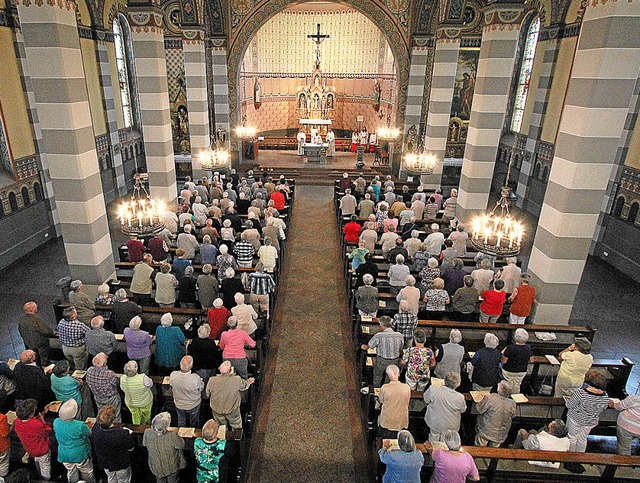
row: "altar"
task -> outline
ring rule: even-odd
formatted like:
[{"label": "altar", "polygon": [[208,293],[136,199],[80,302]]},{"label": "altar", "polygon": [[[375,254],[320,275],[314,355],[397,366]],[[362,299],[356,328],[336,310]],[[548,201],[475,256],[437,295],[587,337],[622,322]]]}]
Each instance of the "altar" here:
[{"label": "altar", "polygon": [[307,159],[308,162],[318,163],[321,164],[325,164],[326,158],[326,151],[328,147],[327,143],[318,144],[314,143],[304,143],[303,146],[304,151],[304,155]]}]

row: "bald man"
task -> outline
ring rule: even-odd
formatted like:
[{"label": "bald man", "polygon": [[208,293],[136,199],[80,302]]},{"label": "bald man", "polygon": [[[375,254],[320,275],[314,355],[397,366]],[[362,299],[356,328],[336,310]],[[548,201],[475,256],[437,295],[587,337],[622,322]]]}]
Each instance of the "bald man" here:
[{"label": "bald man", "polygon": [[38,307],[35,302],[29,301],[23,305],[24,314],[20,318],[18,325],[18,330],[24,342],[26,348],[33,350],[36,354],[36,361],[38,365],[46,366],[50,364],[49,355],[49,338],[55,335],[53,329],[49,327],[37,313]]}]

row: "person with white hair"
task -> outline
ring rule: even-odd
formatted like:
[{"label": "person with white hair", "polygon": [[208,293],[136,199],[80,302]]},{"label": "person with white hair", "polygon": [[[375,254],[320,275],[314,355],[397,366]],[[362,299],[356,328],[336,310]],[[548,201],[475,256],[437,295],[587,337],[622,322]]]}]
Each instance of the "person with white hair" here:
[{"label": "person with white hair", "polygon": [[[569,451],[570,445],[570,441],[568,437],[568,430],[564,422],[560,419],[555,419],[539,430],[533,430],[528,431],[524,429],[519,430],[514,443],[514,449],[522,449],[542,451],[558,451],[565,452]],[[529,464],[551,468],[560,469],[560,462],[529,461]]]},{"label": "person with white hair", "polygon": [[460,375],[462,361],[464,357],[465,351],[464,347],[460,345],[462,338],[461,332],[457,329],[451,329],[449,337],[449,342],[439,346],[436,352],[436,357],[437,365],[435,371],[436,376],[439,378],[444,378],[449,373],[453,372]]},{"label": "person with white hair", "polygon": [[248,390],[255,379],[253,378],[244,379],[233,373],[231,362],[225,360],[219,367],[219,374],[209,379],[205,391],[206,396],[210,399],[210,404],[214,418],[219,425],[227,424],[234,429],[242,428],[242,416],[240,411],[241,397],[241,393]]},{"label": "person with white hair", "polygon": [[215,374],[215,370],[222,362],[222,351],[217,345],[215,340],[210,337],[211,333],[211,329],[210,325],[205,323],[198,327],[197,333],[197,337],[193,339],[188,345],[188,353],[193,359],[193,366],[192,370],[204,380],[204,388],[209,378]]},{"label": "person with white hair", "polygon": [[184,227],[184,232],[180,233],[177,238],[176,244],[177,248],[181,248],[185,251],[184,258],[187,260],[192,261],[199,250],[200,246],[196,238],[192,233],[192,229],[190,224],[186,224]]},{"label": "person with white hair", "polygon": [[166,228],[174,235],[177,233],[178,229],[179,222],[179,218],[173,210],[168,209],[162,214],[165,224]]},{"label": "person with white hair", "polygon": [[477,350],[472,358],[471,363],[473,365],[472,384],[473,391],[491,391],[498,383],[502,379],[500,366],[502,354],[497,348],[499,341],[498,337],[492,333],[486,333],[484,337],[484,347]]},{"label": "person with white hair", "polygon": [[452,247],[456,252],[458,257],[465,257],[467,253],[466,250],[467,246],[468,234],[465,230],[464,225],[459,224],[456,230],[452,231],[448,238],[453,243]]},{"label": "person with white hair", "polygon": [[220,481],[220,464],[221,460],[224,455],[227,441],[218,437],[219,424],[213,419],[209,419],[202,428],[202,437],[194,439],[194,451],[196,463],[196,476],[198,482],[211,482]]},{"label": "person with white hair", "polygon": [[443,205],[442,204],[444,211],[443,218],[447,220],[451,220],[451,219],[455,218],[456,214],[457,204],[457,195],[458,193],[456,189],[451,189],[450,197],[446,199]]},{"label": "person with white hair", "polygon": [[77,312],[77,319],[88,327],[91,320],[95,315],[95,304],[85,292],[83,283],[79,280],[75,280],[70,283],[69,303],[75,307]]},{"label": "person with white hair", "polygon": [[274,293],[276,289],[276,285],[272,276],[264,271],[264,267],[261,262],[258,262],[255,267],[255,271],[249,274],[247,281],[247,284],[249,288],[249,302],[256,312],[260,312],[265,313],[267,317],[269,316],[270,294]]},{"label": "person with white hair", "polygon": [[236,305],[235,300],[235,293],[244,293],[244,286],[240,278],[236,278],[233,269],[228,268],[225,274],[226,278],[221,283],[220,293],[222,294],[222,299],[225,307],[230,310]]},{"label": "person with white hair", "polygon": [[342,217],[354,215],[356,211],[357,202],[355,197],[351,193],[351,189],[346,189],[344,196],[340,198],[339,205]]},{"label": "person with white hair", "polygon": [[423,396],[423,401],[427,404],[427,408],[424,419],[429,429],[429,441],[434,442],[443,441],[443,434],[448,430],[459,431],[461,420],[461,414],[465,412],[467,408],[466,402],[463,394],[456,391],[461,382],[460,375],[454,372],[450,372],[444,376],[444,385],[431,385],[425,392]]},{"label": "person with white hair", "polygon": [[[430,253],[427,251],[427,247],[422,243],[414,253],[413,258],[413,270],[419,274],[423,269],[428,267],[428,263],[429,259],[433,258]],[[436,268],[438,264],[437,259],[434,258],[436,262]]]},{"label": "person with white hair", "polygon": [[245,303],[245,297],[244,293],[239,293],[239,292],[234,295],[235,306],[231,310],[232,315],[236,317],[238,321],[238,327],[246,332],[250,337],[254,338],[257,327],[256,322],[258,315],[253,306]]},{"label": "person with white hair", "polygon": [[245,346],[252,348],[256,346],[256,342],[242,329],[238,327],[238,319],[234,316],[230,316],[227,321],[228,330],[222,333],[220,337],[219,346],[223,351],[222,355],[223,359],[230,362],[239,376],[245,379],[248,377],[248,361]]},{"label": "person with white hair", "polygon": [[218,279],[221,283],[227,277],[226,273],[229,268],[232,268],[234,272],[239,268],[235,259],[232,255],[228,253],[228,245],[221,244],[219,248],[219,254],[216,260],[216,264],[218,268]]},{"label": "person with white hair", "polygon": [[151,346],[153,339],[150,334],[146,331],[141,330],[142,320],[140,316],[134,316],[129,323],[129,327],[124,330],[124,338],[127,348],[127,357],[131,360],[135,360],[139,365],[141,373],[149,374],[151,355]]},{"label": "person with white hair", "polygon": [[497,394],[488,394],[475,406],[479,414],[476,424],[476,434],[474,442],[475,446],[482,446],[499,447],[506,439],[512,424],[512,420],[516,413],[516,402],[509,397],[514,393],[511,385],[508,381],[500,381],[497,387]]},{"label": "person with white hair", "polygon": [[420,250],[422,243],[419,238],[419,232],[416,228],[411,231],[410,237],[404,241],[404,248],[407,250],[408,258],[413,259],[416,252]]},{"label": "person with white hair", "polygon": [[85,334],[85,338],[86,348],[91,358],[100,353],[110,354],[115,350],[116,342],[115,335],[110,331],[104,330],[104,318],[101,316],[96,316],[91,321],[91,330]]},{"label": "person with white hair", "polygon": [[180,362],[180,370],[170,373],[169,384],[172,388],[173,398],[176,409],[179,427],[187,427],[200,428],[200,415],[201,395],[204,388],[204,383],[201,377],[197,373],[192,373],[193,363],[193,357],[189,356],[184,356]]},{"label": "person with white hair", "polygon": [[360,234],[359,238],[359,242],[363,244],[361,247],[371,253],[375,252],[375,245],[378,240],[378,234],[375,228],[375,222],[368,221],[364,223],[364,228]]},{"label": "person with white hair", "polygon": [[211,265],[215,265],[218,252],[218,248],[212,244],[212,240],[210,235],[203,235],[203,242],[200,248],[200,260],[203,265],[209,264]]},{"label": "person with white hair", "polygon": [[153,404],[153,395],[151,389],[153,386],[153,382],[146,374],[138,372],[138,365],[136,361],[129,361],[124,366],[124,373],[120,379],[120,386],[125,396],[125,403],[131,414],[133,424],[149,424],[151,420],[151,412]]},{"label": "person with white hair", "polygon": [[378,423],[379,429],[378,437],[384,437],[395,438],[398,431],[408,428],[409,424],[409,406],[411,395],[411,389],[406,384],[399,382],[400,370],[397,365],[393,364],[386,367],[385,371],[389,379],[388,383],[382,386],[378,397],[381,407]]},{"label": "person with white hair", "polygon": [[208,209],[206,205],[202,201],[202,196],[196,196],[195,201],[191,207],[194,218],[195,225],[200,227],[205,225],[208,215]]},{"label": "person with white hair", "polygon": [[154,417],[151,423],[151,427],[144,431],[142,444],[148,451],[149,457],[148,461],[151,472],[156,478],[159,483],[178,483],[180,470],[186,468],[187,462],[184,453],[185,443],[176,431],[170,431],[169,428],[171,424],[171,415],[167,412],[161,412]]},{"label": "person with white hair", "polygon": [[264,245],[260,247],[257,254],[260,262],[264,268],[266,273],[273,273],[275,269],[276,265],[276,261],[278,258],[278,252],[276,248],[272,245],[272,238],[265,235],[264,240]]},{"label": "person with white hair", "polygon": [[532,355],[532,348],[527,342],[529,339],[529,333],[524,329],[520,328],[515,331],[514,338],[514,343],[506,347],[502,352],[502,370],[503,378],[509,382],[514,393],[520,393],[521,384],[527,373],[529,362]]},{"label": "person with white hair", "polygon": [[198,300],[203,309],[208,309],[213,306],[213,302],[217,296],[218,288],[218,281],[212,272],[212,268],[211,264],[205,264],[202,268],[202,273],[197,278],[196,284]]},{"label": "person with white hair", "polygon": [[115,301],[115,295],[111,294],[109,285],[105,283],[98,285],[97,291],[98,289],[98,294],[95,300],[95,305],[107,305],[111,306]]},{"label": "person with white hair", "polygon": [[386,258],[388,257],[389,253],[396,245],[396,239],[400,238],[396,231],[395,227],[392,225],[380,236],[379,243],[382,249],[382,255]]},{"label": "person with white hair", "polygon": [[403,335],[404,339],[404,348],[410,347],[418,321],[417,314],[412,313],[409,301],[403,299],[399,304],[399,312],[393,316],[393,329]]},{"label": "person with white hair", "polygon": [[371,196],[367,193],[368,194],[364,194],[364,198],[359,202],[357,206],[358,214],[360,220],[367,220],[371,214],[375,214],[375,203],[371,200]]},{"label": "person with white hair", "polygon": [[[178,286],[178,281],[175,276],[171,273],[171,265],[168,263],[161,263],[160,272],[156,274],[155,279],[156,290],[155,295],[155,302],[161,307],[174,307],[176,300],[176,289]],[[185,268],[191,268],[190,264],[189,266]]]},{"label": "person with white hair", "polygon": [[161,371],[168,373],[170,370],[178,367],[182,358],[185,354],[184,344],[185,336],[180,327],[172,326],[173,320],[171,313],[164,313],[160,319],[161,324],[156,330],[156,347],[155,358],[156,364]]},{"label": "person with white hair", "polygon": [[385,375],[386,368],[391,365],[398,365],[404,345],[404,339],[403,335],[393,330],[393,323],[391,318],[387,316],[382,316],[379,320],[381,331],[374,334],[367,344],[361,344],[362,351],[371,348],[376,348],[377,356],[373,371],[373,385],[375,389],[381,387]]},{"label": "person with white hair", "polygon": [[235,236],[236,236],[234,228],[232,227],[232,223],[230,219],[224,219],[222,227],[220,232],[221,238],[221,242],[228,246],[227,247],[231,248],[235,241]]},{"label": "person with white hair", "polygon": [[450,302],[450,296],[444,288],[445,284],[443,278],[438,277],[433,280],[433,287],[425,292],[423,300],[425,303],[425,310],[430,312],[429,318],[441,318],[447,306]]},{"label": "person with white hair", "polygon": [[85,376],[85,381],[92,393],[98,409],[109,404],[115,408],[115,422],[121,422],[121,398],[118,390],[120,379],[118,375],[107,367],[108,357],[105,353],[99,353],[93,358],[91,367],[89,367]]},{"label": "person with white hair", "polygon": [[262,245],[260,239],[261,236],[259,231],[255,227],[251,219],[250,219],[245,222],[245,228],[242,232],[240,236],[242,241],[250,243],[255,253],[259,250]]},{"label": "person with white hair", "polygon": [[377,317],[378,303],[378,289],[372,285],[374,279],[371,274],[365,274],[363,277],[364,286],[359,286],[355,293],[355,306],[361,316]]},{"label": "person with white hair", "polygon": [[495,279],[503,280],[504,284],[504,290],[509,296],[521,285],[521,269],[517,265],[517,257],[507,257],[506,259],[507,265],[498,270],[498,271],[495,275]]},{"label": "person with white hair", "polygon": [[61,405],[57,417],[52,424],[58,445],[58,461],[62,463],[67,471],[67,478],[69,482],[74,483],[81,479],[88,483],[94,483],[95,481],[91,452],[90,430],[86,422],[75,419],[79,408],[75,399],[70,399]]},{"label": "person with white hair", "polygon": [[491,282],[493,281],[495,274],[491,267],[491,263],[489,259],[485,259],[480,262],[480,267],[472,271],[470,276],[473,278],[474,282],[473,287],[477,292],[478,294],[482,294],[484,291],[489,290]]},{"label": "person with white hair", "polygon": [[404,264],[406,258],[402,255],[397,255],[395,259],[396,263],[390,266],[388,272],[389,284],[392,290],[398,293],[401,288],[405,287],[407,283],[407,279],[410,274],[410,270],[408,266]]},{"label": "person with white hair", "polygon": [[438,223],[432,223],[430,227],[432,232],[426,238],[424,242],[426,246],[426,250],[434,257],[439,257],[442,250],[442,246],[445,239],[443,234],[439,230],[440,227]]},{"label": "person with white hair", "polygon": [[233,248],[233,253],[235,254],[237,262],[239,267],[248,268],[252,268],[253,264],[253,259],[256,253],[256,252],[252,244],[248,241],[242,239],[236,242]]},{"label": "person with white hair", "polygon": [[411,208],[411,202],[406,202],[406,208],[400,212],[399,217],[399,226],[402,227],[403,237],[406,232],[410,236],[411,231],[416,228],[417,228],[415,224],[416,219],[414,214]]},{"label": "person with white hair", "polygon": [[197,281],[194,277],[194,266],[189,266],[185,268],[183,277],[179,279],[177,290],[177,300],[181,308],[196,309],[198,300],[197,295]]},{"label": "person with white hair", "polygon": [[434,467],[430,483],[464,483],[467,481],[479,481],[480,479],[478,470],[472,456],[468,453],[461,450],[461,439],[457,431],[447,430],[442,435],[442,440],[446,445],[448,449],[437,449],[432,452],[431,456],[434,461]]}]

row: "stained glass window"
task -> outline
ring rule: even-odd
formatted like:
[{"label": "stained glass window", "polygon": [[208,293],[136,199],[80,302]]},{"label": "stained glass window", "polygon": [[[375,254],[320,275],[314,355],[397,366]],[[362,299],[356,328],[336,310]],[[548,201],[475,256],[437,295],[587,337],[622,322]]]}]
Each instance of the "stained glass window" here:
[{"label": "stained glass window", "polygon": [[529,28],[521,62],[521,65],[512,117],[511,124],[511,131],[516,132],[520,132],[528,93],[530,84],[531,75],[536,49],[540,27],[540,19],[536,18],[531,23]]},{"label": "stained glass window", "polygon": [[128,128],[134,125],[131,89],[130,74],[127,51],[129,47],[127,40],[123,34],[123,28],[127,28],[126,21],[119,15],[114,20],[113,27],[115,50],[119,87],[122,104],[125,128]]}]

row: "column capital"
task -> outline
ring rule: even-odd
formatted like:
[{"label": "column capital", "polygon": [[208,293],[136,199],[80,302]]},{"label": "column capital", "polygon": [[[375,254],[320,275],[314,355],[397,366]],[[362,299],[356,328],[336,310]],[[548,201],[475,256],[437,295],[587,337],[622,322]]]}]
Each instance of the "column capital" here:
[{"label": "column capital", "polygon": [[163,25],[164,19],[162,11],[158,6],[147,4],[143,4],[129,3],[128,18],[130,22],[132,30],[137,33],[149,31],[163,33]]},{"label": "column capital", "polygon": [[494,3],[482,9],[484,16],[484,24],[483,29],[495,30],[497,28],[501,30],[508,29],[508,30],[519,29],[525,14],[524,5],[520,4],[502,3]]},{"label": "column capital", "polygon": [[99,43],[114,43],[114,36],[113,32],[107,29],[100,27],[94,27],[92,28],[95,40]]},{"label": "column capital", "polygon": [[227,44],[226,38],[222,37],[213,37],[208,39],[207,40],[207,47],[211,48],[214,50],[226,50]]},{"label": "column capital", "polygon": [[451,42],[460,42],[462,30],[462,28],[460,25],[448,24],[440,24],[436,31],[436,41],[439,42],[443,41],[448,43]]},{"label": "column capital", "polygon": [[182,40],[183,44],[203,44],[205,41],[205,30],[200,27],[191,27],[182,29]]}]

